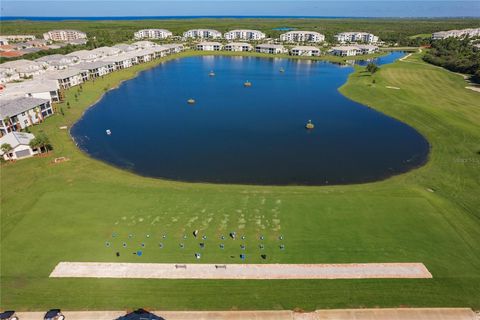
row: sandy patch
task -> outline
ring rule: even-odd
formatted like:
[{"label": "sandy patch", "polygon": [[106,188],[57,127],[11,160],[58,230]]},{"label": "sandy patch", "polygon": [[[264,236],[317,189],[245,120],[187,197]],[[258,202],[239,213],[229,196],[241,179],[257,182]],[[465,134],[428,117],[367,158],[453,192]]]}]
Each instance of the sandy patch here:
[{"label": "sandy patch", "polygon": [[381,278],[432,278],[431,274],[422,263],[377,263],[355,264],[224,264],[220,265],[210,264],[171,264],[149,263],[107,263],[85,262],[60,262],[51,273],[49,277],[74,278],[80,277],[93,278],[141,278],[164,279],[358,279]]},{"label": "sandy patch", "polygon": [[477,91],[475,92],[480,92],[480,86],[467,86],[466,88],[470,90]]}]

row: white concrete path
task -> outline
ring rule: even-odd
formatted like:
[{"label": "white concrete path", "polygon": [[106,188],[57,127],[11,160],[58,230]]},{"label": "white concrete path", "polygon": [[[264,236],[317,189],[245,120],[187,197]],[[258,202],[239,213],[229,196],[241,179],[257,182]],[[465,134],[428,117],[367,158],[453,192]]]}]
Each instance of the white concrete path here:
[{"label": "white concrete path", "polygon": [[[468,308],[393,308],[389,309],[349,309],[327,310],[318,310],[314,312],[306,313],[296,313],[292,311],[152,311],[152,313],[167,320],[478,320],[472,310]],[[65,320],[114,320],[127,313],[123,311],[64,311]],[[44,312],[18,312],[19,320],[42,320]]]},{"label": "white concrete path", "polygon": [[431,274],[422,263],[376,263],[354,264],[225,264],[221,265],[209,264],[170,264],[148,263],[106,263],[84,262],[60,262],[51,273],[49,277],[74,278],[121,278],[176,279],[357,279],[380,278],[432,278]]}]

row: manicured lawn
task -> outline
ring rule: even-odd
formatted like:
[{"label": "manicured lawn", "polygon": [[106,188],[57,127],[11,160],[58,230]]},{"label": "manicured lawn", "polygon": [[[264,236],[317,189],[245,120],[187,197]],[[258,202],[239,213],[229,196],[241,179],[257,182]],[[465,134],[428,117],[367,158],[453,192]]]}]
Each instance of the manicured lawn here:
[{"label": "manicured lawn", "polygon": [[[63,125],[71,126],[104,91],[154,64],[141,65],[83,85],[81,93],[75,88],[65,93],[70,106],[60,105],[66,115],[57,114],[31,131],[43,130],[51,139],[55,149],[50,156],[1,166],[1,307],[32,310],[59,307],[66,309],[120,309],[142,307],[161,309],[311,309],[344,307],[443,306],[463,306],[480,308],[480,201],[478,195],[480,188],[480,94],[464,89],[466,85],[462,77],[423,63],[416,53],[410,59],[383,67],[372,77],[359,67],[340,91],[347,96],[407,123],[419,130],[431,142],[432,150],[428,164],[409,173],[380,182],[360,185],[320,187],[275,187],[179,183],[140,177],[89,158],[75,147],[67,131],[58,129]],[[347,280],[205,281],[86,279],[49,279],[48,275],[58,261],[195,262],[193,252],[203,252],[201,262],[239,263],[240,240],[220,240],[219,236],[234,230],[245,235],[247,262],[261,262],[258,235],[263,235],[269,263],[423,262],[434,276],[431,280]],[[208,236],[205,249],[200,249],[190,233],[195,229]],[[71,161],[52,165],[54,157],[67,156]],[[142,258],[131,253],[137,250],[144,250]],[[218,249],[221,242],[225,243],[225,250]],[[285,244],[285,251],[278,248],[280,243]],[[400,87],[394,91],[385,86]]]}]

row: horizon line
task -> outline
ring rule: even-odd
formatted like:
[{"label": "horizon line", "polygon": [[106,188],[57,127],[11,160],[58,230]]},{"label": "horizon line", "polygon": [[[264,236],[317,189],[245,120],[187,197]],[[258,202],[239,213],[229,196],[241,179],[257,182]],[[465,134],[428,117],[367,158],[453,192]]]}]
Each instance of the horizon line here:
[{"label": "horizon line", "polygon": [[0,21],[5,19],[9,20],[20,19],[37,19],[41,20],[48,19],[97,19],[101,18],[110,19],[135,18],[148,19],[170,19],[183,18],[181,19],[189,18],[193,19],[206,18],[253,18],[272,19],[279,18],[286,19],[284,18],[297,19],[431,19],[480,19],[480,16],[451,16],[447,17],[443,16],[423,16],[425,17],[417,16],[406,16],[402,17],[388,16],[381,17],[377,16],[326,16],[284,15],[167,15],[149,16],[135,15],[131,16],[127,15],[123,16],[0,16]]}]

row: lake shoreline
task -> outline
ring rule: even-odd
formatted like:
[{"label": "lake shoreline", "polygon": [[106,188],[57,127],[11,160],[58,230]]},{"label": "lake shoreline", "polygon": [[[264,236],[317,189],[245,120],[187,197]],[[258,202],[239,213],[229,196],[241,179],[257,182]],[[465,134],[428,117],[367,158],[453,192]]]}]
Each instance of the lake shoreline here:
[{"label": "lake shoreline", "polygon": [[[330,184],[328,180],[323,183],[302,182],[286,183],[257,182],[221,181],[197,179],[174,178],[162,176],[157,176],[132,170],[131,164],[126,166],[99,158],[94,157],[84,148],[79,143],[70,130],[83,119],[84,114],[93,107],[97,105],[104,97],[106,93],[119,88],[124,82],[138,77],[143,71],[147,71],[157,67],[165,62],[189,57],[206,56],[224,56],[222,57],[235,56],[277,59],[302,60],[312,60],[321,62],[338,63],[340,59],[333,57],[335,61],[322,57],[307,59],[311,57],[295,57],[284,55],[276,55],[233,53],[235,54],[220,52],[208,52],[188,51],[183,53],[177,54],[163,58],[150,65],[146,68],[139,70],[131,77],[123,79],[119,82],[113,85],[84,110],[83,115],[79,118],[75,122],[70,128],[69,133],[77,148],[81,153],[92,159],[103,162],[110,166],[120,169],[141,177],[183,183],[192,183],[196,184],[200,183],[221,185],[222,184],[233,185],[272,186],[276,186],[280,187],[289,186],[303,186],[307,187],[322,186],[332,186],[353,185],[373,183],[383,181],[395,176],[402,175],[419,168],[425,165],[428,161],[428,157],[431,147],[429,141],[414,128],[400,121],[404,125],[412,129],[426,141],[427,149],[422,162],[417,165],[403,169],[397,172],[380,175],[373,178],[368,178],[352,181],[347,181],[343,182],[337,181]],[[366,56],[356,56],[357,60],[362,60],[366,58],[375,58],[384,56],[390,54],[389,52],[382,52],[378,54]],[[397,120],[385,114],[386,117]],[[371,108],[362,104],[363,107]]]}]

